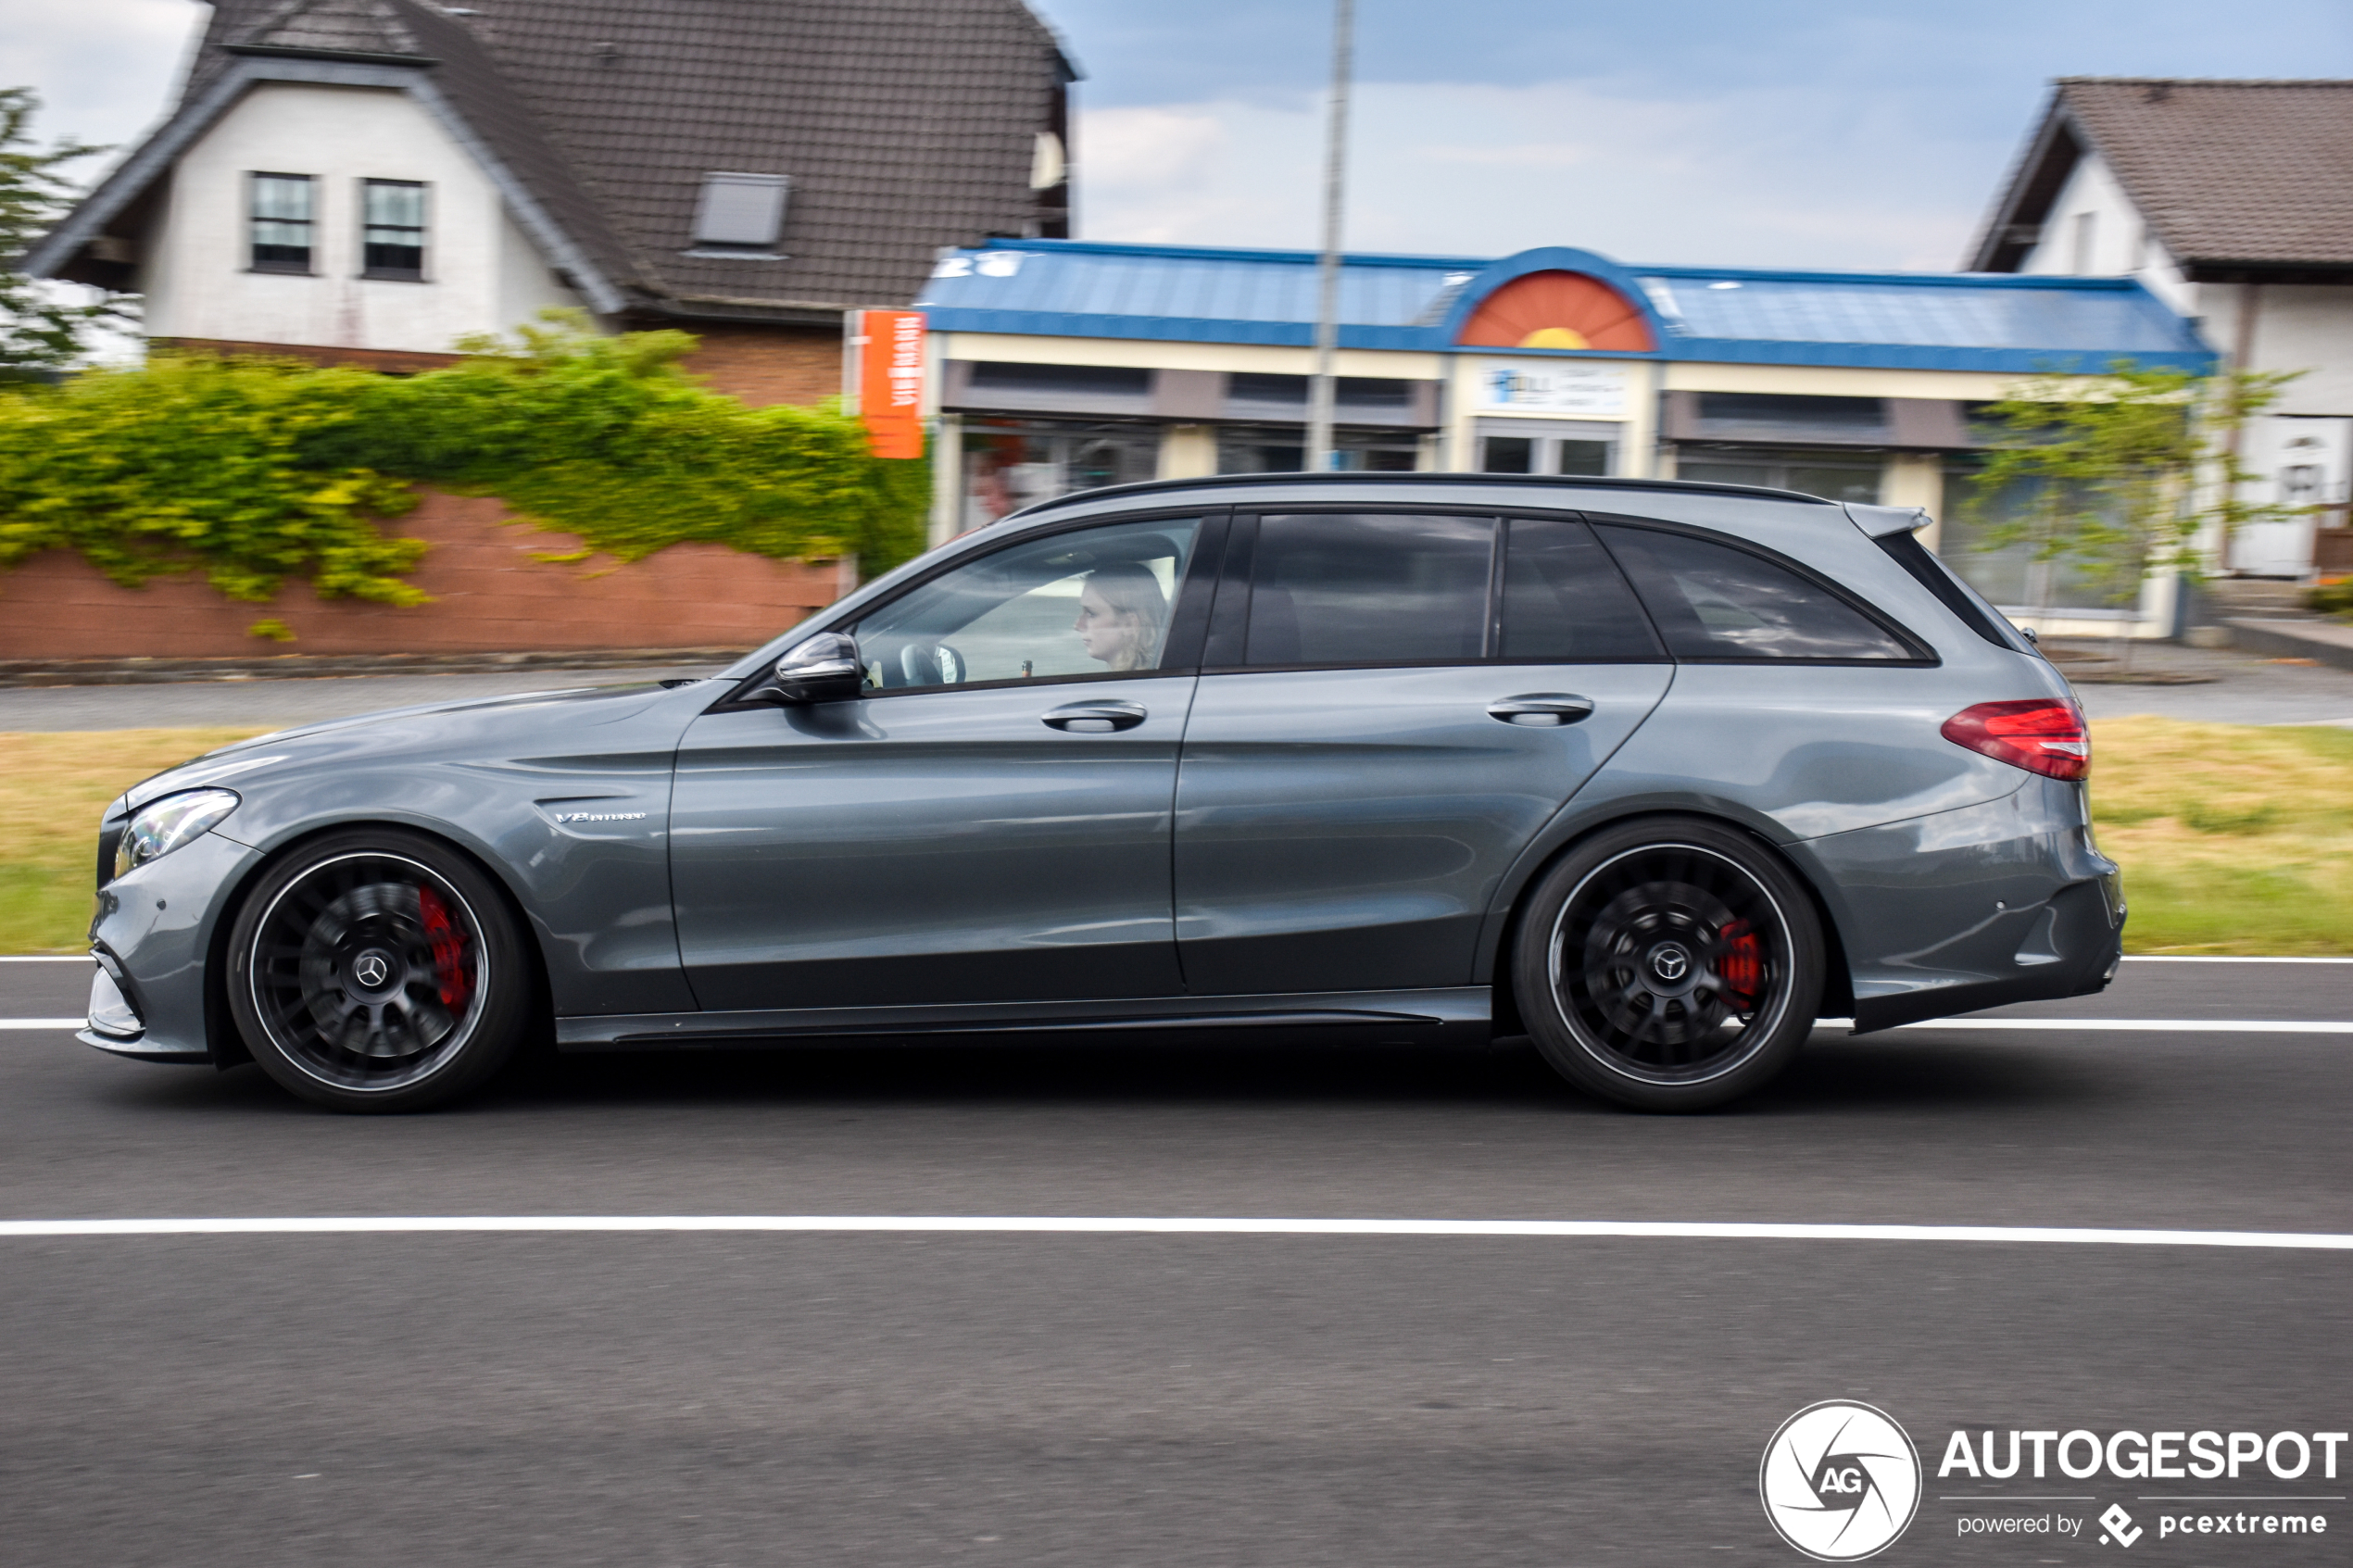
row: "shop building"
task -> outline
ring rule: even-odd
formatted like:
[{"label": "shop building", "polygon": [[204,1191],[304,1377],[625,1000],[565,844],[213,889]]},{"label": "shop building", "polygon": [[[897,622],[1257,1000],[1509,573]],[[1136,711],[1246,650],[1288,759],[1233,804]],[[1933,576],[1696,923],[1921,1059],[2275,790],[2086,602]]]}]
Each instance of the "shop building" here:
[{"label": "shop building", "polygon": [[[1629,267],[1588,251],[1548,246],[1499,259],[1359,256],[1343,264],[1336,394],[1339,459],[1347,468],[1675,477],[1788,487],[1834,499],[1923,507],[1953,527],[1946,495],[1979,461],[1970,413],[2032,377],[2097,373],[2118,359],[2205,369],[2213,358],[2188,321],[2133,278],[1830,273],[1756,270]],[[945,255],[915,304],[929,317],[937,432],[935,536],[942,539],[1068,490],[1148,479],[1295,470],[1302,460],[1317,283],[1313,253],[1000,240]],[[1948,547],[1946,554],[2007,608],[2053,603],[2021,563]],[[2133,613],[2155,633],[2171,613],[2171,585],[2156,583]]]}]

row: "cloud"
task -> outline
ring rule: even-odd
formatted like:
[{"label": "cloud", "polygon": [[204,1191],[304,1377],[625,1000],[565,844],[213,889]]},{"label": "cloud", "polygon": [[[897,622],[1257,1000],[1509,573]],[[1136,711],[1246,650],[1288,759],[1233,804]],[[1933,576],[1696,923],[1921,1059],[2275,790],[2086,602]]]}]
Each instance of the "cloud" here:
[{"label": "cloud", "polygon": [[[1700,101],[1644,97],[1574,81],[1512,87],[1483,83],[1367,83],[1356,93],[1347,239],[1351,248],[1491,257],[1541,245],[1571,245],[1641,262],[1944,270],[1954,266],[1990,194],[1982,147],[1935,134],[1883,103],[1774,88],[1719,93]],[[1078,139],[1082,228],[1087,238],[1308,247],[1315,243],[1323,121],[1319,107],[1221,101],[1083,112]]]},{"label": "cloud", "polygon": [[34,86],[44,104],[33,132],[44,144],[67,138],[120,148],[161,118],[207,10],[185,0],[74,0],[39,4],[18,0],[0,27],[0,84]]}]

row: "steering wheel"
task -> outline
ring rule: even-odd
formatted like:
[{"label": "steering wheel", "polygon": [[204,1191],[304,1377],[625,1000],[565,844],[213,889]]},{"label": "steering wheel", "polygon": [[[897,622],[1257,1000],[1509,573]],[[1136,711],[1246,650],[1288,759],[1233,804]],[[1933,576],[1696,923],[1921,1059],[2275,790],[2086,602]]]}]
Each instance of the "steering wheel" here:
[{"label": "steering wheel", "polygon": [[966,665],[961,654],[950,646],[937,643],[911,643],[901,647],[900,658],[900,670],[907,685],[913,686],[963,684],[966,677]]}]

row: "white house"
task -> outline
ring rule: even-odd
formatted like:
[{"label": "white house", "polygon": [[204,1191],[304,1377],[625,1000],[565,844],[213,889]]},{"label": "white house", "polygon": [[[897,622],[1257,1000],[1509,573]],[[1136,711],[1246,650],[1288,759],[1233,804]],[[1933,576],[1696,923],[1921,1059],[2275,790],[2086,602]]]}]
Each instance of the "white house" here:
[{"label": "white house", "polygon": [[2234,575],[2289,578],[2353,571],[2353,531],[2345,526],[2353,476],[2353,82],[2070,78],[2058,81],[2047,109],[1999,196],[1967,266],[1976,271],[2134,278],[2190,319],[2230,363],[2251,370],[2300,372],[2271,414],[2251,422],[2241,437],[2242,464],[2260,476],[2245,499],[2332,508],[2291,521],[2244,528],[2221,565]]},{"label": "white house", "polygon": [[25,258],[25,271],[144,294],[150,336],[204,349],[277,352],[403,370],[447,357],[462,335],[510,331],[549,305],[585,307],[608,329],[681,325],[706,340],[698,370],[754,401],[811,401],[838,390],[843,312],[905,303],[945,245],[1066,233],[1070,182],[1063,147],[1072,69],[1025,0],[218,0],[173,112]]}]

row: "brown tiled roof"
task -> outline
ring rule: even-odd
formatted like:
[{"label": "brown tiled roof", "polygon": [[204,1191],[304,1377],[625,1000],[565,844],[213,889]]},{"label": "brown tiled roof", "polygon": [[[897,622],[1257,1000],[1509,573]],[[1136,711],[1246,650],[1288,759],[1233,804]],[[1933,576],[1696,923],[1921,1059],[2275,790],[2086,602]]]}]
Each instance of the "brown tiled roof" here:
[{"label": "brown tiled roof", "polygon": [[2045,220],[2069,169],[2086,147],[2101,154],[2172,257],[2196,271],[2353,268],[2353,82],[2069,78],[2058,81],[2051,106],[1977,252],[1972,265],[2007,270],[2024,254],[2024,234]]},{"label": "brown tiled roof", "polygon": [[[1034,232],[1041,212],[1029,182],[1038,132],[1061,129],[1062,91],[1072,73],[1051,31],[1018,0],[484,0],[446,10],[421,0],[218,0],[181,100],[184,117],[243,59],[292,56],[405,65],[411,61],[598,270],[648,309],[757,318],[905,302],[915,295],[941,248]],[[704,177],[711,172],[781,173],[793,182],[778,260],[692,256],[691,224]]]}]

